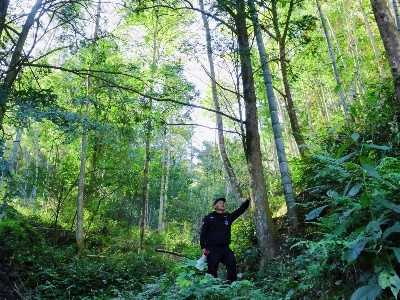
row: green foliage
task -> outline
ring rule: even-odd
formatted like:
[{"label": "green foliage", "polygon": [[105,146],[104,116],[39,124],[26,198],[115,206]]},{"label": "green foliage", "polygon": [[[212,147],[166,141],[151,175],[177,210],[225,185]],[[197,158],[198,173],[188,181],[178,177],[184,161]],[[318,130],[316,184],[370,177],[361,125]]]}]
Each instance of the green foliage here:
[{"label": "green foliage", "polygon": [[[367,299],[367,294],[370,299],[375,299],[378,295],[391,294],[395,297],[399,296],[400,282],[397,270],[400,265],[396,241],[400,235],[400,226],[397,220],[400,209],[398,198],[398,174],[400,170],[400,163],[396,157],[385,156],[390,153],[391,147],[362,142],[361,134],[355,133],[350,136],[350,142],[338,148],[334,156],[325,153],[310,155],[313,160],[312,172],[304,175],[309,177],[309,182],[315,182],[310,192],[321,199],[318,203],[314,201],[317,206],[308,213],[305,220],[320,230],[314,231],[312,240],[305,240],[298,242],[293,246],[307,249],[305,253],[318,257],[318,264],[309,265],[307,274],[311,273],[312,266],[318,266],[320,273],[332,275],[336,273],[340,282],[346,281],[349,287],[349,280],[355,285],[360,285],[356,281],[365,282],[365,287],[356,288],[351,299]],[[360,275],[356,276],[348,273],[354,267],[359,270]],[[376,280],[375,284],[371,284],[371,280]]]},{"label": "green foliage", "polygon": [[124,299],[166,299],[174,300],[183,299],[232,299],[252,299],[256,300],[267,299],[262,290],[257,288],[249,280],[241,280],[228,284],[220,279],[214,278],[208,274],[204,275],[195,269],[196,260],[188,260],[185,264],[179,265],[175,271],[176,276],[172,285],[171,278],[163,277],[157,278],[154,283],[146,285],[141,293],[135,295],[131,294]]},{"label": "green foliage", "polygon": [[[4,221],[0,222],[0,231],[2,262],[6,260],[23,285],[17,287],[21,293],[35,299],[79,299],[88,298],[109,299],[125,289],[136,290],[151,276],[159,276],[167,271],[171,261],[160,255],[150,248],[140,251],[134,246],[139,244],[136,240],[137,235],[128,228],[109,222],[106,228],[93,228],[88,234],[97,233],[98,242],[94,242],[94,236],[88,242],[88,246],[93,248],[86,249],[86,255],[78,259],[76,255],[74,233],[67,231],[60,227],[53,228],[48,224],[35,215],[25,216],[9,206],[4,216]],[[62,238],[63,231],[68,233]],[[148,243],[154,238],[149,236]]]}]

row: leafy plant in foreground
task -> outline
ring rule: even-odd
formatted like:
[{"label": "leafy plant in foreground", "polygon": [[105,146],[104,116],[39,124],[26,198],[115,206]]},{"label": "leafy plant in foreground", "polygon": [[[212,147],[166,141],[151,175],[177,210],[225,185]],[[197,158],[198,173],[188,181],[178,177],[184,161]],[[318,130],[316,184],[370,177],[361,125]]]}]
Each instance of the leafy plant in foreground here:
[{"label": "leafy plant in foreground", "polygon": [[213,278],[211,275],[198,272],[195,268],[196,260],[187,260],[187,262],[178,266],[176,270],[175,277],[172,281],[166,276],[156,278],[154,283],[150,283],[144,286],[142,293],[136,294],[124,295],[125,299],[135,299],[139,300],[152,299],[168,300],[191,299],[207,299],[224,300],[233,299],[237,300],[242,299],[248,299],[261,300],[268,299],[262,291],[258,289],[248,280],[241,280],[228,284],[224,281],[218,278]]},{"label": "leafy plant in foreground", "polygon": [[[400,263],[400,249],[396,243],[400,233],[400,223],[398,219],[400,209],[398,197],[398,175],[400,171],[400,163],[395,157],[385,157],[381,152],[390,151],[390,147],[359,142],[360,135],[356,133],[350,136],[353,142],[342,146],[334,158],[326,153],[313,156],[316,161],[315,167],[319,185],[314,188],[325,194],[323,205],[316,208],[307,215],[306,220],[319,227],[321,239],[317,241],[306,241],[300,242],[295,246],[306,245],[309,252],[317,254],[321,261],[321,266],[332,268],[336,264],[338,271],[345,272],[347,268],[353,266],[361,272],[358,278],[357,285],[364,284],[352,294],[351,299],[374,299],[378,297],[397,297],[400,291],[400,279],[398,275]],[[338,259],[342,260],[343,264],[331,262]]]}]

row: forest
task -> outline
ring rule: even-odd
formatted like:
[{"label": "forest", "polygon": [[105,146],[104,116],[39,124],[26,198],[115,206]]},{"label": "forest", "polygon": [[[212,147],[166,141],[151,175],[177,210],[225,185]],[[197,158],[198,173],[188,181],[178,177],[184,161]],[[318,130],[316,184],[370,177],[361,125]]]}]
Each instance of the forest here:
[{"label": "forest", "polygon": [[[184,299],[355,300],[398,299],[400,292],[400,13],[400,0],[194,0],[0,0],[0,300],[29,299],[138,299]],[[227,211],[232,212],[249,198],[250,208],[233,223],[230,247],[236,255],[238,280],[229,283],[224,265],[220,264],[217,279],[196,265],[203,252],[199,243],[202,220],[213,208],[214,200],[226,197]]]}]

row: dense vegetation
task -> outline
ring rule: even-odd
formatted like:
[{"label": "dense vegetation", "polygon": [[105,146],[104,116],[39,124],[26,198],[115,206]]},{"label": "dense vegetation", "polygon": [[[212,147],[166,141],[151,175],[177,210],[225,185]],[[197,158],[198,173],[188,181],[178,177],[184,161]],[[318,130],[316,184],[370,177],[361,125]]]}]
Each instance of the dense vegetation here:
[{"label": "dense vegetation", "polygon": [[[112,3],[85,0],[45,2],[38,0],[11,3],[0,1],[0,124],[1,128],[0,299],[377,299],[396,299],[400,292],[400,183],[400,103],[395,72],[370,7],[384,1],[272,1],[116,1]],[[196,268],[196,261],[200,257],[199,232],[202,217],[210,211],[213,199],[225,195],[229,211],[237,207],[237,195],[253,198],[250,213],[238,219],[233,226],[232,247],[236,255],[240,280],[227,285],[223,266],[217,279]],[[249,162],[256,149],[248,141],[254,137],[249,118],[255,118],[260,138],[261,163],[267,194],[258,199],[260,192],[254,188],[254,175]],[[259,225],[253,215],[260,212],[260,206],[268,208],[272,221],[269,233],[273,238],[274,257],[264,264],[265,252],[260,246]],[[253,80],[258,112],[251,116],[248,85],[240,83],[245,78]],[[258,21],[267,52],[269,71],[258,46],[254,40]],[[286,156],[294,195],[295,210],[288,201],[284,164]],[[240,35],[247,27],[250,44],[247,50]],[[201,23],[201,6],[211,24]],[[222,117],[222,124],[212,125],[216,113]],[[249,17],[255,3],[258,20]],[[246,70],[244,51],[252,58]],[[398,6],[393,0],[393,27]],[[234,175],[228,173],[226,152]],[[299,223],[294,223],[289,213],[296,214]],[[224,132],[223,142],[214,127]],[[268,86],[267,70],[274,88]],[[277,130],[276,119],[283,131]]]}]

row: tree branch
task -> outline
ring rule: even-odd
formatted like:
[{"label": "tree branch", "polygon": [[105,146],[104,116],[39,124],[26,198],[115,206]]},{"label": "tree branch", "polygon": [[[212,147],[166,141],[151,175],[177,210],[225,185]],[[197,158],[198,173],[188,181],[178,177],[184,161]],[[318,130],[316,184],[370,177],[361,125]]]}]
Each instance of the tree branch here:
[{"label": "tree branch", "polygon": [[241,120],[219,111],[213,109],[198,105],[180,101],[169,98],[161,98],[153,96],[148,95],[133,88],[132,87],[120,85],[113,82],[95,74],[96,73],[100,73],[114,75],[119,75],[126,76],[132,78],[136,78],[130,74],[119,72],[114,72],[99,70],[88,70],[84,69],[80,70],[74,69],[68,69],[63,67],[40,64],[25,63],[24,65],[34,67],[46,68],[51,69],[55,69],[68,72],[75,74],[79,76],[87,76],[91,71],[91,76],[95,78],[108,84],[107,87],[113,87],[132,92],[141,96],[145,98],[151,99],[155,101],[162,102],[169,102],[200,109],[208,111],[219,114],[223,116],[236,122],[241,122]]}]

